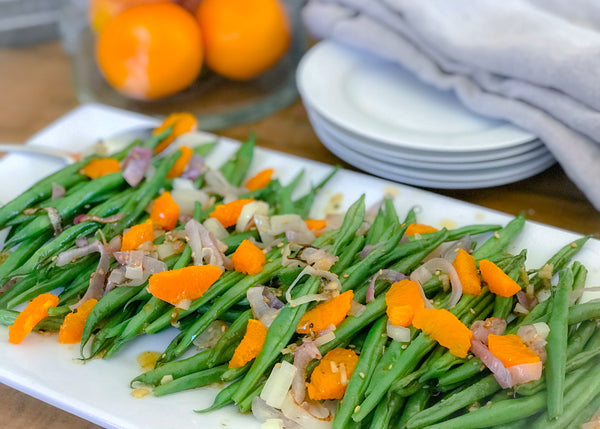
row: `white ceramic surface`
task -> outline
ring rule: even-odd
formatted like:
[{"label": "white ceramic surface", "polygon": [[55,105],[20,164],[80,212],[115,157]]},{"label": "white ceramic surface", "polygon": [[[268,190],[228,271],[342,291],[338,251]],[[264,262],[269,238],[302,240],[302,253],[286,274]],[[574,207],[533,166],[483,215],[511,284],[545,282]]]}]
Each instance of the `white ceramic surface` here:
[{"label": "white ceramic surface", "polygon": [[359,137],[334,126],[315,110],[307,106],[307,111],[310,121],[314,128],[319,128],[322,134],[326,135],[341,145],[359,154],[381,161],[401,166],[437,170],[441,172],[448,170],[454,171],[469,170],[476,170],[509,166],[543,156],[551,154],[544,144],[537,140],[512,148],[497,151],[493,153],[468,155],[464,153],[460,156],[451,156],[447,154],[427,153],[417,155],[412,152],[408,153],[404,150],[390,151],[380,148],[372,142],[363,140]]},{"label": "white ceramic surface", "polygon": [[345,129],[364,137],[379,141],[392,147],[453,152],[500,149],[510,147],[533,140],[535,136],[509,123],[485,118],[466,110],[452,92],[438,90],[422,83],[400,66],[330,41],[323,41],[316,45],[303,57],[297,72],[298,89],[304,99],[328,119]]},{"label": "white ceramic surface", "polygon": [[[113,358],[79,364],[76,347],[59,345],[55,336],[30,335],[19,346],[7,343],[8,329],[0,326],[0,381],[33,396],[105,427],[122,429],[207,428],[260,428],[259,424],[251,415],[240,415],[233,406],[208,414],[195,414],[193,410],[209,406],[217,391],[210,387],[159,398],[150,396],[140,399],[133,398],[128,383],[140,370],[135,358],[143,351],[162,351],[174,334],[171,330],[155,336],[138,338]],[[342,208],[346,208],[362,194],[366,194],[366,202],[369,206],[379,201],[385,193],[396,193],[395,205],[401,217],[414,205],[420,206],[418,221],[440,227],[457,227],[473,223],[505,223],[511,219],[507,215],[424,191],[351,171],[339,171],[316,199],[312,216],[319,217],[334,195],[342,195]],[[154,120],[138,115],[98,105],[83,105],[34,136],[30,142],[71,150],[87,147],[100,137],[114,134],[129,128],[154,124]],[[528,222],[521,234],[509,248],[509,252],[528,247],[528,267],[538,267],[558,249],[579,236],[570,232],[534,223]],[[59,165],[10,154],[0,161],[0,180],[16,185],[0,187],[0,201],[6,201],[23,190],[34,181],[60,167]],[[330,171],[330,166],[281,153],[257,148],[251,174],[265,167],[276,167],[279,179],[286,183],[303,168],[309,181],[317,182]],[[588,284],[600,285],[600,242],[592,239],[576,258],[589,268]],[[238,142],[222,139],[216,149],[207,159],[208,165],[220,165],[238,146]],[[305,192],[309,182],[303,184]]]}]

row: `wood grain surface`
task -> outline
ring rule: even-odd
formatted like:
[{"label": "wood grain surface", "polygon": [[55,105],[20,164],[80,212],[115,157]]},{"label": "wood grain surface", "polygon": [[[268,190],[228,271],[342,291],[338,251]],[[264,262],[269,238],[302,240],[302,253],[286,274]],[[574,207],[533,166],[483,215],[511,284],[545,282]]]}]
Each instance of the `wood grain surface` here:
[{"label": "wood grain surface", "polygon": [[[71,80],[70,64],[59,43],[55,42],[17,49],[0,49],[0,142],[23,142],[30,136],[78,105],[78,101]],[[477,190],[433,191],[448,196],[511,214],[515,214],[524,211],[530,219],[585,234],[593,234],[600,238],[600,215],[573,184],[559,166],[555,165],[546,171],[531,178],[509,185]],[[258,145],[327,163],[348,166],[323,147],[312,130],[301,102],[297,101],[291,106],[260,121],[223,130],[220,134],[237,139],[245,139],[252,130],[257,134]],[[36,428],[54,429],[79,428],[96,428],[97,426],[0,384],[0,428],[7,429]]]}]

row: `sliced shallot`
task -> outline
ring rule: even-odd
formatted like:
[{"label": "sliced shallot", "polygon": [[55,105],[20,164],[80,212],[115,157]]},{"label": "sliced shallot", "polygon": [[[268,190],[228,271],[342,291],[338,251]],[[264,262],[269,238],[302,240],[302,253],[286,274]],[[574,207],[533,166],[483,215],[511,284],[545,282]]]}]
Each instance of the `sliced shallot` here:
[{"label": "sliced shallot", "polygon": [[63,231],[62,221],[62,217],[57,209],[53,207],[44,207],[43,209],[47,212],[49,219],[54,231],[54,235],[57,236]]},{"label": "sliced shallot", "polygon": [[462,296],[462,285],[456,271],[452,265],[448,260],[441,258],[435,258],[428,261],[418,268],[411,274],[410,279],[416,281],[422,285],[437,271],[446,273],[450,278],[450,282],[452,287],[452,291],[450,299],[447,305],[447,308],[451,308],[455,306]]},{"label": "sliced shallot", "polygon": [[312,359],[320,359],[322,356],[317,347],[312,341],[307,341],[302,343],[296,350],[294,354],[294,359],[293,363],[297,370],[291,386],[292,395],[297,403],[301,403],[305,400],[306,388],[305,384],[306,380],[306,368]]},{"label": "sliced shallot", "polygon": [[150,164],[153,153],[151,149],[139,146],[134,146],[125,159],[121,162],[121,167],[123,171],[123,177],[130,186],[135,187],[144,179],[147,170]]},{"label": "sliced shallot", "polygon": [[64,197],[65,193],[66,195],[66,190],[64,186],[54,183],[52,183],[52,188],[51,199],[53,200]]},{"label": "sliced shallot", "polygon": [[473,339],[471,343],[471,350],[493,374],[496,380],[501,387],[505,389],[513,386],[512,377],[510,373],[504,365],[501,360],[491,353],[487,346],[481,341]]},{"label": "sliced shallot", "polygon": [[122,212],[121,214],[117,214],[105,217],[102,217],[95,215],[84,214],[76,216],[73,222],[74,224],[78,224],[85,221],[91,221],[105,224],[118,222],[120,220],[125,216]]}]

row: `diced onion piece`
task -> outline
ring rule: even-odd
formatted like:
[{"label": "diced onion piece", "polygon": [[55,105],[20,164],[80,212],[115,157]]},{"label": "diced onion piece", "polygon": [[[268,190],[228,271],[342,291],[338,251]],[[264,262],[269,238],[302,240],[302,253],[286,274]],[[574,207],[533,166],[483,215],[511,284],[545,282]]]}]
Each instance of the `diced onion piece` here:
[{"label": "diced onion piece", "polygon": [[268,214],[269,206],[266,202],[262,201],[253,201],[245,205],[244,205],[241,211],[236,224],[236,231],[239,233],[246,231],[250,222],[254,217],[256,215],[260,215],[265,216]]},{"label": "diced onion piece", "polygon": [[204,227],[211,233],[212,233],[215,238],[219,240],[222,240],[226,238],[230,235],[226,228],[215,218],[208,217],[203,223]]},{"label": "diced onion piece", "polygon": [[329,342],[334,340],[336,337],[335,332],[332,330],[324,333],[316,338],[313,342],[315,346],[319,347]]},{"label": "diced onion piece", "polygon": [[282,361],[280,365],[275,365],[261,392],[260,397],[268,405],[275,408],[281,408],[286,398],[297,370],[295,366],[286,361]]},{"label": "diced onion piece", "polygon": [[172,198],[179,207],[180,211],[180,214],[192,216],[194,214],[195,204],[198,201],[202,207],[207,206],[210,200],[210,198],[208,194],[202,190],[196,189],[189,189],[185,188],[183,189],[174,189],[171,193]]},{"label": "diced onion piece", "polygon": [[316,404],[307,407],[307,409],[295,402],[291,394],[288,393],[285,397],[281,409],[284,416],[301,426],[299,427],[315,429],[330,429],[333,416],[330,410],[320,404]]},{"label": "diced onion piece", "polygon": [[387,325],[387,335],[394,340],[400,342],[410,342],[411,336],[410,328],[394,325],[388,320]]},{"label": "diced onion piece", "polygon": [[179,177],[172,179],[172,186],[173,190],[196,190],[196,189],[192,180],[187,179]]},{"label": "diced onion piece", "polygon": [[264,400],[259,397],[260,396],[255,396],[252,401],[252,414],[260,421],[265,422],[269,420],[281,420],[283,423],[285,429],[303,429],[294,422],[286,418],[281,411],[267,405]]},{"label": "diced onion piece", "polygon": [[355,317],[359,317],[366,309],[366,305],[362,304],[359,303],[353,300],[351,303],[351,306],[348,315]]}]

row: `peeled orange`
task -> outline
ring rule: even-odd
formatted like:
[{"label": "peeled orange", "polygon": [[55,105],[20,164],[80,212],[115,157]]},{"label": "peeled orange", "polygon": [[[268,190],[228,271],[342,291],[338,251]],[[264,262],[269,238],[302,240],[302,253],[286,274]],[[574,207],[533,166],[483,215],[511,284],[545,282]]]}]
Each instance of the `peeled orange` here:
[{"label": "peeled orange", "polygon": [[155,3],[131,7],[118,14],[105,25],[97,40],[97,62],[101,72],[111,86],[130,97],[144,100],[162,98],[176,93],[190,86],[200,73],[203,59],[202,37],[197,23],[193,16],[179,5],[171,3]]},{"label": "peeled orange", "polygon": [[202,0],[198,8],[196,15],[203,34],[205,59],[207,66],[217,73],[233,80],[249,80],[256,77],[273,66],[286,52],[290,43],[291,26],[283,5],[279,0]]}]

